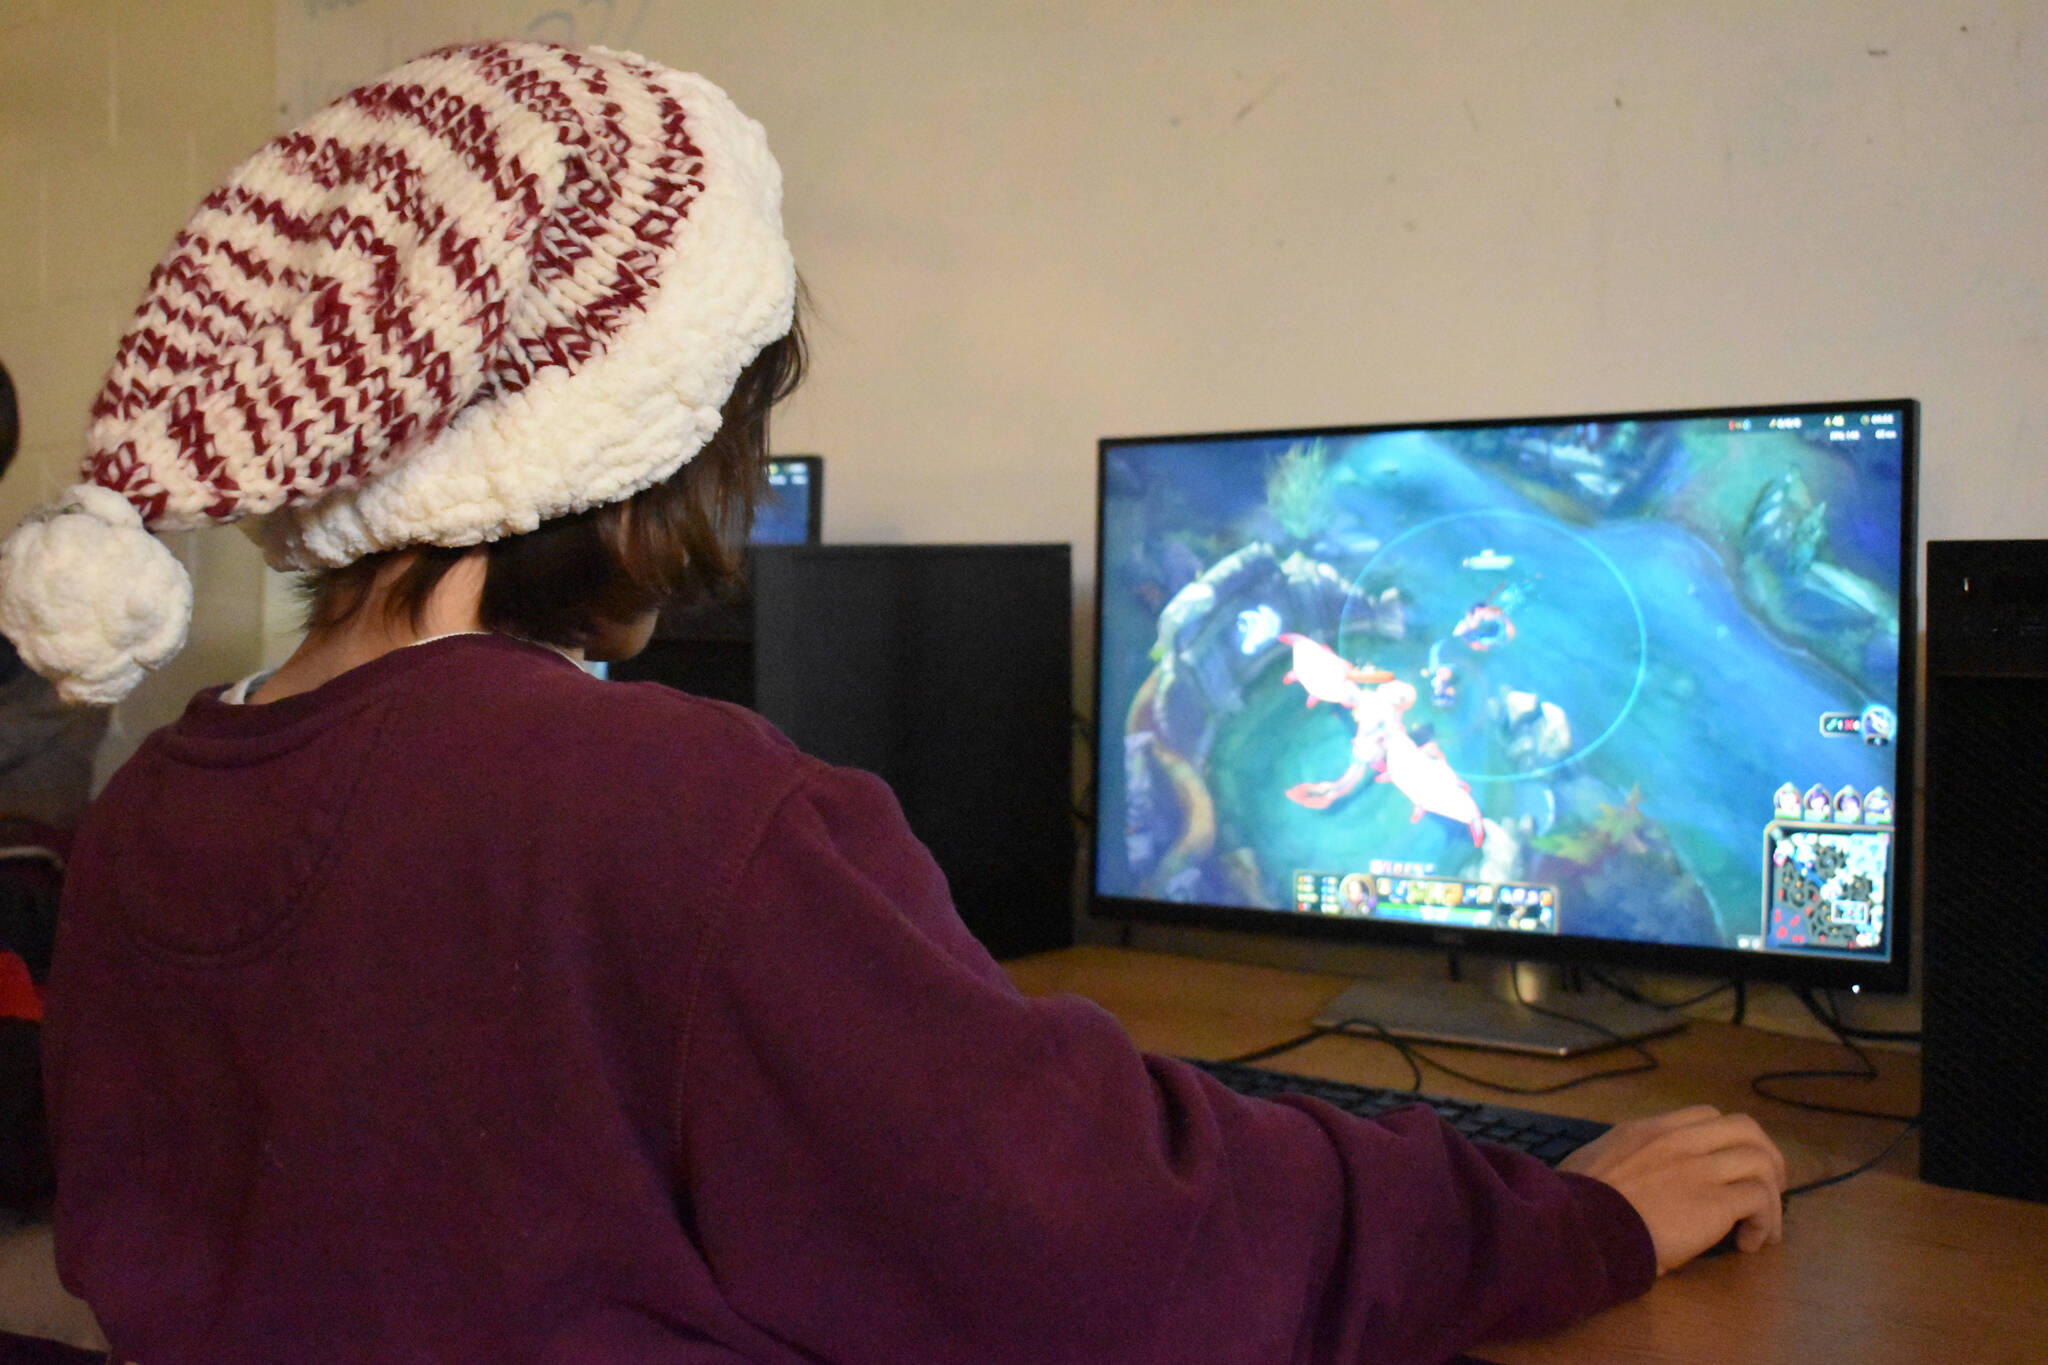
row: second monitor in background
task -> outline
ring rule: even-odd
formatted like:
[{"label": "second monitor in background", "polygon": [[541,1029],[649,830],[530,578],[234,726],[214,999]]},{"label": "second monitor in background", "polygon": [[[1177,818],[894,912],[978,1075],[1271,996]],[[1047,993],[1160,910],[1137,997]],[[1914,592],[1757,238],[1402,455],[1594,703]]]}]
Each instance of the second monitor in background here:
[{"label": "second monitor in background", "polygon": [[798,456],[778,456],[769,458],[767,472],[768,495],[757,504],[750,544],[817,544],[822,534],[823,461],[818,455]]},{"label": "second monitor in background", "polygon": [[[753,702],[752,602],[748,591],[729,597],[664,608],[653,639],[641,656],[615,665],[592,665],[598,676],[626,680],[660,680],[708,697],[750,706]],[[765,491],[757,501],[748,547],[817,544],[822,526],[823,460],[819,455],[770,456],[764,473]]]}]

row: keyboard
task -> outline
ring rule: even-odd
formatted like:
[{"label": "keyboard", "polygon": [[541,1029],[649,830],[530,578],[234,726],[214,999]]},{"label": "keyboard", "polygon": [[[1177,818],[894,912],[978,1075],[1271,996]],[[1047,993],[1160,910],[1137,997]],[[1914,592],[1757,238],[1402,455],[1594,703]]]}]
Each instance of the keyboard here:
[{"label": "keyboard", "polygon": [[1520,1149],[1551,1165],[1609,1129],[1607,1123],[1402,1090],[1357,1085],[1301,1076],[1238,1063],[1192,1060],[1192,1064],[1237,1093],[1264,1099],[1286,1094],[1309,1095],[1351,1114],[1370,1119],[1406,1105],[1424,1104],[1466,1137]]}]

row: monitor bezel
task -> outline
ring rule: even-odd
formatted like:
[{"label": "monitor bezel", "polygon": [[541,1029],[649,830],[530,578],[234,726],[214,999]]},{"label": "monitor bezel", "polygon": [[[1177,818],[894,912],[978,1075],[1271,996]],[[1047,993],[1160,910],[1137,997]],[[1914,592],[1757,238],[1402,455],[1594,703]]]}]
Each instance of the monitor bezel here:
[{"label": "monitor bezel", "polygon": [[1845,411],[1895,410],[1901,412],[1900,643],[1897,746],[1900,757],[1894,804],[1891,955],[1880,960],[1457,927],[1388,920],[1340,918],[1104,893],[1099,884],[1100,823],[1091,838],[1086,903],[1091,916],[1111,921],[1166,924],[1594,967],[1625,967],[1687,975],[1778,982],[1820,989],[1853,988],[1896,994],[1911,989],[1913,926],[1918,908],[1919,668],[1918,632],[1920,409],[1917,399],[1879,399],[1710,406],[1103,437],[1097,441],[1093,646],[1094,788],[1099,791],[1103,765],[1115,758],[1104,741],[1103,603],[1108,469],[1112,452],[1125,446],[1352,437],[1404,432],[1824,414]]}]

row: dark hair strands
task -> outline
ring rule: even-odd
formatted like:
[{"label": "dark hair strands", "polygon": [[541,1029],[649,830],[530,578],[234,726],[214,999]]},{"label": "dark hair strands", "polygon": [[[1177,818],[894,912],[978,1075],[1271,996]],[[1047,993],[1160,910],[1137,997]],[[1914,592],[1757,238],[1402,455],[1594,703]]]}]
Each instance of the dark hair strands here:
[{"label": "dark hair strands", "polygon": [[[769,412],[799,386],[807,367],[807,346],[798,320],[786,335],[765,347],[743,370],[721,411],[720,428],[697,454],[666,479],[618,502],[551,519],[533,531],[489,543],[479,621],[487,629],[561,647],[584,648],[606,623],[624,623],[665,605],[712,601],[736,590],[744,577],[744,549],[756,503],[765,490]],[[308,631],[338,628],[362,610],[378,580],[397,557],[410,552],[417,556],[388,586],[383,605],[389,620],[419,625],[430,597],[449,569],[478,548],[421,545],[369,555],[349,565],[308,575],[302,585]]]}]

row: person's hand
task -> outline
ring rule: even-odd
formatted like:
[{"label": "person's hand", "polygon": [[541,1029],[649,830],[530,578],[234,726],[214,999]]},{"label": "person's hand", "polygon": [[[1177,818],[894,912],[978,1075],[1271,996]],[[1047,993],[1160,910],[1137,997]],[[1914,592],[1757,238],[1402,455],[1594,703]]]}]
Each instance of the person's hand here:
[{"label": "person's hand", "polygon": [[1748,1114],[1723,1114],[1710,1106],[1697,1106],[1618,1125],[1558,1163],[1560,1169],[1600,1179],[1624,1195],[1642,1217],[1651,1234],[1660,1275],[1715,1245],[1733,1227],[1738,1248],[1750,1252],[1782,1239],[1782,1194],[1786,1180],[1783,1154]]}]

